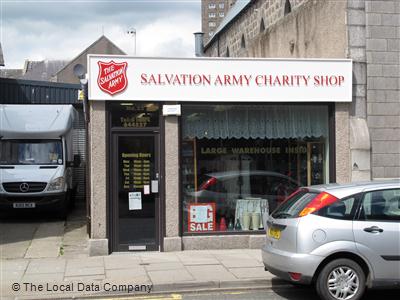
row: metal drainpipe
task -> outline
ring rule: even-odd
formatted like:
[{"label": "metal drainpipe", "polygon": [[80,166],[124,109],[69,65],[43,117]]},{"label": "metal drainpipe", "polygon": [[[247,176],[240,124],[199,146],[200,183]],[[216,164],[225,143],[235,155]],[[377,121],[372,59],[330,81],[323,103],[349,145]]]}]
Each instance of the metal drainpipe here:
[{"label": "metal drainpipe", "polygon": [[204,55],[204,50],[203,39],[204,33],[202,32],[196,32],[195,34],[194,32],[195,40],[195,56],[198,57],[203,57]]}]

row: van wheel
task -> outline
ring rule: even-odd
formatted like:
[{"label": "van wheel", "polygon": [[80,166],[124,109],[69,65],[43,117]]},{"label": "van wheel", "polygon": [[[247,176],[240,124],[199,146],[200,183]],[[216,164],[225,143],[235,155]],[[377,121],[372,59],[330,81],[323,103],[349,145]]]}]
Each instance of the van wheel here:
[{"label": "van wheel", "polygon": [[321,299],[330,300],[357,300],[361,298],[365,290],[365,275],[359,264],[352,260],[348,259],[336,259],[327,264],[321,271],[317,278],[316,287],[317,292]]}]

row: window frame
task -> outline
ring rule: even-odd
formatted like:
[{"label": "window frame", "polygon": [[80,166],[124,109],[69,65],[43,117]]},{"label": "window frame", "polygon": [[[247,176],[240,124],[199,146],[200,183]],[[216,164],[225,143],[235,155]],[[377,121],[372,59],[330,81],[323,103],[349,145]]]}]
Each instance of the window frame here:
[{"label": "window frame", "polygon": [[389,188],[385,187],[386,188],[371,189],[373,190],[364,191],[362,194],[362,196],[359,202],[359,206],[356,218],[353,220],[357,221],[370,222],[375,222],[394,223],[400,223],[400,219],[398,220],[385,220],[379,219],[381,220],[376,219],[372,219],[368,220],[369,219],[362,218],[363,202],[367,194],[380,191],[382,192],[386,191],[395,190],[400,190],[399,186],[398,188],[394,187]]},{"label": "window frame", "polygon": [[[331,204],[313,213],[315,215],[330,219],[344,221],[353,221],[357,219],[358,218],[361,205],[363,197],[363,193],[357,193],[347,196],[346,196]],[[354,198],[355,203],[353,205],[352,211],[350,212],[350,216],[352,216],[350,219],[329,217],[324,215],[320,215],[319,212],[323,209],[328,208],[336,203],[345,201],[352,198]]]},{"label": "window frame", "polygon": [[[328,159],[329,159],[329,182],[332,183],[336,181],[336,167],[335,162],[336,152],[335,148],[336,142],[334,136],[336,126],[335,125],[335,104],[322,102],[311,103],[305,102],[300,103],[296,102],[289,102],[287,103],[281,103],[281,105],[294,105],[303,106],[322,105],[326,105],[328,109],[328,133],[329,137],[327,141],[330,148]],[[179,235],[182,237],[191,236],[195,237],[208,236],[252,235],[265,235],[266,230],[250,231],[214,231],[190,233],[185,231],[185,226],[187,225],[184,221],[183,212],[184,188],[183,184],[179,184]],[[275,103],[267,102],[250,102],[246,103],[228,102],[213,102],[212,104],[219,105],[229,105],[238,106],[255,105],[264,106],[275,105]],[[182,179],[183,173],[183,168],[181,168],[182,160],[182,151],[181,147],[183,139],[182,120],[179,118],[179,143],[180,147],[179,156],[179,163],[180,167],[179,178]],[[210,102],[201,102],[197,101],[192,103],[177,102],[183,106],[206,106],[210,105]],[[273,209],[269,211],[272,213]]]}]

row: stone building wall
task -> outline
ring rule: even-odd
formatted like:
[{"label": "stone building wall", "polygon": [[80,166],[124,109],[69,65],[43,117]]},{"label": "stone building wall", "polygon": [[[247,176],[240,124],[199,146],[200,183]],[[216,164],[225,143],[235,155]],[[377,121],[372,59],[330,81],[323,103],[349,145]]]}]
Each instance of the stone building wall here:
[{"label": "stone building wall", "polygon": [[[217,41],[209,43],[210,47],[206,51],[206,56],[210,56],[215,57],[219,56],[224,57],[228,56],[237,57],[249,56],[246,50],[247,46],[242,48],[242,38],[244,38],[245,44],[249,45],[261,34],[266,33],[266,29],[284,18],[284,12],[286,0],[271,0],[267,1],[256,1],[229,25],[227,29],[222,33]],[[304,3],[310,0],[287,0],[290,4],[292,12],[295,12]],[[227,48],[229,53],[227,56]]]},{"label": "stone building wall", "polygon": [[372,178],[400,178],[400,172],[400,54],[400,1],[395,1],[365,1],[366,27],[367,98],[367,120],[370,133],[372,149]]}]

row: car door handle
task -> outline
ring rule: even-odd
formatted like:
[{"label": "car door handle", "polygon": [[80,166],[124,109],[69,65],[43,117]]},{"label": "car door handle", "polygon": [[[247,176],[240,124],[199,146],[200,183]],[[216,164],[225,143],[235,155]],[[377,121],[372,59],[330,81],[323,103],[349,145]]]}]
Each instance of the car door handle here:
[{"label": "car door handle", "polygon": [[376,226],[374,226],[365,228],[364,229],[365,232],[374,233],[379,232],[383,232],[383,229],[380,228]]}]

